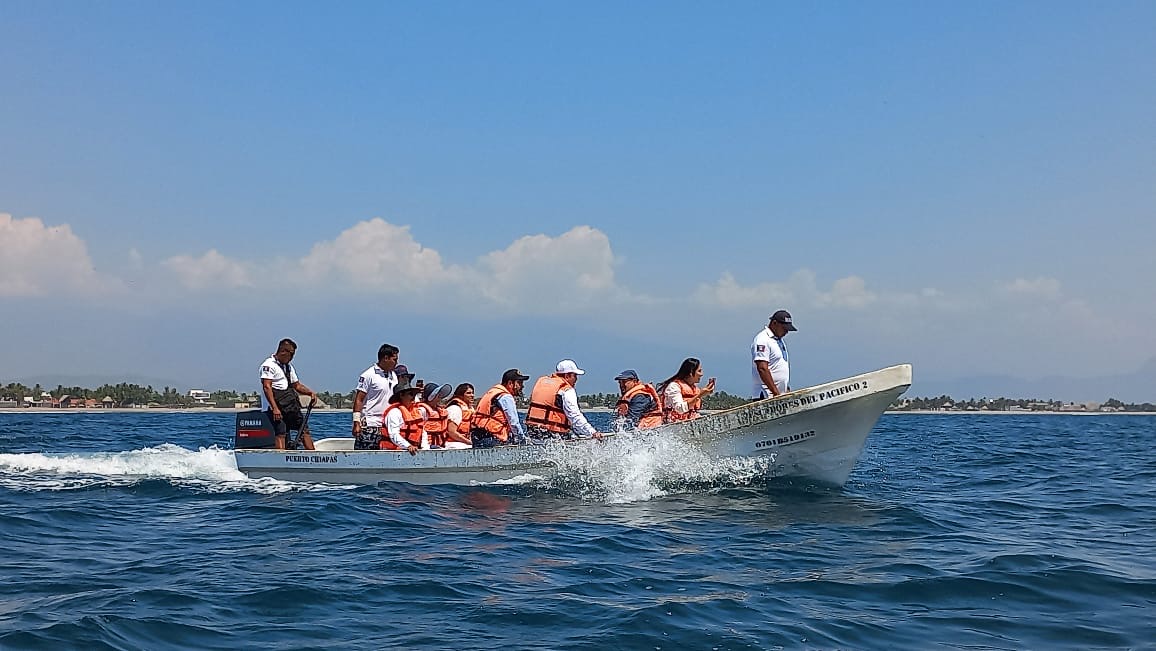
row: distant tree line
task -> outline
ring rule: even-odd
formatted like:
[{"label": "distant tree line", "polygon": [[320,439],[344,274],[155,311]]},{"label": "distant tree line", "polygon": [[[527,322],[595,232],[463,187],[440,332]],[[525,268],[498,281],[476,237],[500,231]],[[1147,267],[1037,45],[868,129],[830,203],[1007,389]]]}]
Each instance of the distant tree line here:
[{"label": "distant tree line", "polygon": [[1060,411],[1077,407],[1095,408],[1100,410],[1150,412],[1156,410],[1156,405],[1149,402],[1139,403],[1126,403],[1115,398],[1110,398],[1101,404],[1091,403],[1077,403],[1031,398],[974,398],[963,400],[956,400],[946,395],[935,397],[900,398],[890,406],[891,410],[936,410],[973,411],[977,410],[1000,411],[1014,410],[1037,411]]}]

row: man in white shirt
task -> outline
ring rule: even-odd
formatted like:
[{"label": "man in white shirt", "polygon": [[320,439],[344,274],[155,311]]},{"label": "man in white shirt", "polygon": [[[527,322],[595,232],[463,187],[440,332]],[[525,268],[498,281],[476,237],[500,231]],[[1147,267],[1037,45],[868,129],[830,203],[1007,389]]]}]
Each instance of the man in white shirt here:
[{"label": "man in white shirt", "polygon": [[383,344],[378,351],[378,361],[360,375],[354,397],[352,431],[354,439],[354,449],[379,449],[383,413],[389,405],[389,400],[398,381],[398,377],[394,370],[398,367],[399,349],[389,344]]},{"label": "man in white shirt", "polygon": [[757,400],[779,395],[788,391],[790,375],[787,349],[783,340],[788,332],[798,330],[793,324],[791,314],[785,310],[778,310],[770,318],[768,325],[756,335],[751,345],[753,390],[752,398]]},{"label": "man in white shirt", "polygon": [[289,445],[288,434],[292,429],[299,432],[300,443],[305,449],[314,450],[314,445],[301,412],[299,394],[310,395],[316,402],[316,394],[313,390],[301,383],[291,363],[297,348],[296,342],[287,338],[279,342],[277,352],[262,362],[259,374],[261,389],[260,395],[263,410],[268,412],[274,424],[275,449],[286,449]]}]

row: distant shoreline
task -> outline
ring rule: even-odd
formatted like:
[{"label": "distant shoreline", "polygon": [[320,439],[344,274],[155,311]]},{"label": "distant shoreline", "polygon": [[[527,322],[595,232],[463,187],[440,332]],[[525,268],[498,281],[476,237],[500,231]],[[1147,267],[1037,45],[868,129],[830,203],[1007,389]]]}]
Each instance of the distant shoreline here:
[{"label": "distant shoreline", "polygon": [[1068,411],[1046,410],[948,410],[941,411],[937,410],[886,410],[884,414],[895,415],[907,414],[928,415],[1006,415],[1010,416],[1019,415],[1058,415],[1091,416],[1101,415],[1105,416],[1122,415],[1147,415],[1156,416],[1156,412],[1134,411]]}]

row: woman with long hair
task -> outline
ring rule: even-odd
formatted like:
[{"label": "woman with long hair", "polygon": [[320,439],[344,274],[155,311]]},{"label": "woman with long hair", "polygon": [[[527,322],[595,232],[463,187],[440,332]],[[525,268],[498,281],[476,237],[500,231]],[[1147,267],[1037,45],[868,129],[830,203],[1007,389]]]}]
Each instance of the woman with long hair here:
[{"label": "woman with long hair", "polygon": [[446,435],[447,441],[445,445],[446,449],[464,449],[472,447],[470,430],[474,411],[475,390],[472,384],[466,383],[461,383],[455,389],[447,410],[447,428]]},{"label": "woman with long hair", "polygon": [[711,378],[701,390],[697,386],[703,376],[701,362],[696,358],[690,357],[683,361],[677,373],[659,385],[658,392],[662,398],[663,419],[665,423],[677,422],[697,418],[701,407],[702,398],[713,393],[715,386],[715,378]]}]

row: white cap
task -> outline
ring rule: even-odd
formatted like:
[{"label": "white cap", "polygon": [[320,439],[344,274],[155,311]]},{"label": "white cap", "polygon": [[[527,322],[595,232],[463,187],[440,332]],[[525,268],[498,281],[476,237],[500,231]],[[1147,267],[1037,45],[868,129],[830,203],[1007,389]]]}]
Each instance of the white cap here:
[{"label": "white cap", "polygon": [[557,373],[574,373],[578,375],[582,375],[586,372],[579,368],[573,360],[569,359],[564,359],[557,363],[556,370]]}]

